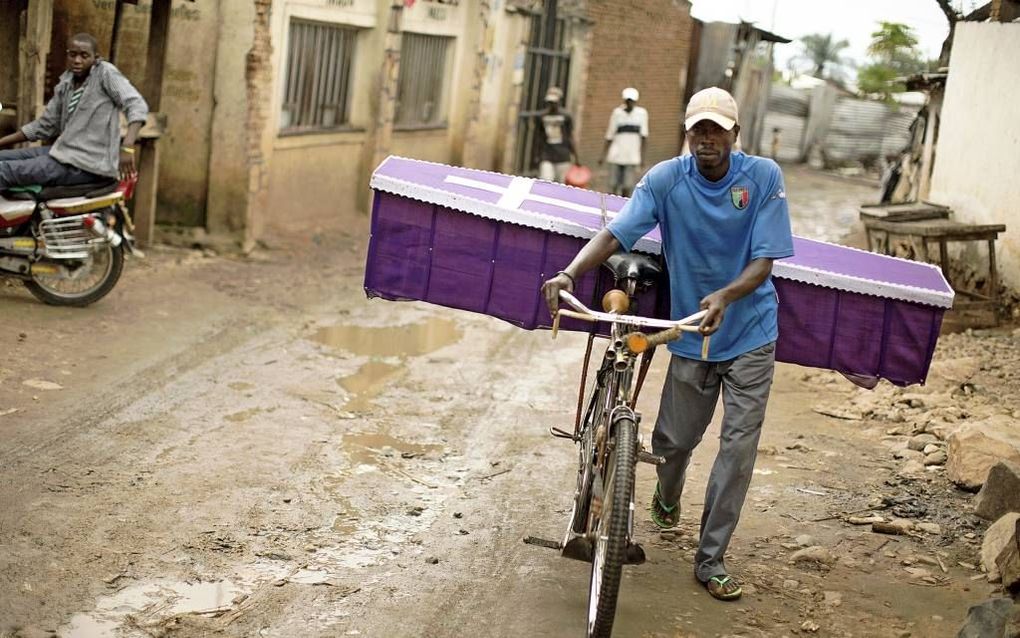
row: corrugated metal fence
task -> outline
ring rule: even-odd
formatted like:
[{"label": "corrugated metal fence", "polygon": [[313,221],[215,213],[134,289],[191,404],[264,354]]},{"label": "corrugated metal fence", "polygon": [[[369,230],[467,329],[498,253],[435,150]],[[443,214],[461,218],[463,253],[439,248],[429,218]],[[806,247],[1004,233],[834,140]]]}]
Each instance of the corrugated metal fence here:
[{"label": "corrugated metal fence", "polygon": [[881,102],[845,97],[839,97],[828,103],[833,105],[829,113],[811,113],[811,105],[826,104],[824,100],[811,100],[811,91],[794,89],[784,84],[772,84],[762,141],[762,154],[771,156],[771,142],[774,128],[779,128],[778,161],[800,161],[805,159],[812,140],[805,140],[805,130],[824,130],[820,148],[826,164],[841,165],[858,162],[869,163],[879,160],[882,156],[900,151],[909,142],[909,128],[916,115],[917,107],[887,105]]},{"label": "corrugated metal fence", "polygon": [[858,161],[867,163],[879,160],[883,155],[898,152],[909,142],[908,129],[916,114],[916,107],[896,107],[880,102],[843,97],[836,100],[827,134],[824,139],[822,150],[825,161],[839,164]]},{"label": "corrugated metal fence", "polygon": [[761,140],[761,154],[772,156],[772,142],[775,129],[779,128],[779,145],[776,159],[780,161],[800,161],[802,157],[802,142],[809,111],[810,93],[779,84],[773,84],[769,95],[768,110],[765,115]]}]

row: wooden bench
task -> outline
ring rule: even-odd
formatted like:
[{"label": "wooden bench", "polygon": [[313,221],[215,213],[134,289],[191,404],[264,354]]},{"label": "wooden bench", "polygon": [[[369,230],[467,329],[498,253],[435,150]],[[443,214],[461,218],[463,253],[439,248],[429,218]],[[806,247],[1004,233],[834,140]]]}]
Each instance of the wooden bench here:
[{"label": "wooden bench", "polygon": [[1005,232],[1007,226],[1000,224],[968,224],[947,219],[949,210],[943,207],[946,215],[937,210],[928,210],[928,214],[938,214],[935,218],[896,220],[862,216],[871,250],[891,254],[892,238],[901,237],[915,241],[919,248],[917,260],[930,261],[930,245],[937,244],[939,248],[939,263],[946,279],[952,285],[949,272],[948,244],[955,242],[986,242],[988,255],[989,296],[954,288],[959,296],[967,297],[966,301],[960,299],[953,309],[968,310],[989,310],[994,318],[999,303],[998,280],[995,251],[995,242],[999,233]]},{"label": "wooden bench", "polygon": [[908,221],[928,219],[948,218],[951,211],[947,206],[922,201],[916,202],[885,204],[864,204],[859,207],[861,220]]}]

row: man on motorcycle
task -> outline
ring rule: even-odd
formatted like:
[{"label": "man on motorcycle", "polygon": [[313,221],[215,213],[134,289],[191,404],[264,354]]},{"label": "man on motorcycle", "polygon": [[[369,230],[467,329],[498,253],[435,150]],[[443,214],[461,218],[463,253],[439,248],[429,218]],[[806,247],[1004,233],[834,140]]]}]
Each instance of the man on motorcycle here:
[{"label": "man on motorcycle", "polygon": [[719,450],[707,484],[694,574],[714,598],[731,601],[741,596],[741,587],[728,573],[723,558],[737,523],[751,478],[774,369],[775,342],[778,335],[778,301],[770,278],[773,260],[793,256],[793,244],[782,173],[775,161],[733,151],[739,131],[737,106],[729,92],[713,87],[696,93],[688,103],[684,123],[692,154],[658,163],[636,186],[632,197],[611,223],[591,240],[565,269],[543,284],[543,293],[552,312],[559,306],[559,290],[572,290],[576,280],[620,249],[630,250],[635,242],[658,225],[670,277],[671,315],[675,320],[702,309],[708,311],[701,324],[702,335],[712,335],[712,353],[703,361],[699,342],[686,338],[669,344],[671,359],[652,439],[652,451],[666,459],[658,468],[658,483],[652,498],[651,517],[658,526],[669,529],[679,523],[681,493],[691,455],[710,423],[721,393],[724,411]]},{"label": "man on motorcycle", "polygon": [[[138,133],[147,118],[148,107],[141,95],[115,66],[98,58],[96,38],[85,33],[72,36],[67,52],[68,70],[61,77],[41,117],[25,125],[18,131],[0,139],[0,149],[26,141],[55,140],[51,146],[0,151],[0,190],[14,186],[37,185],[72,185],[105,181],[135,173],[134,146]],[[119,114],[122,110],[125,114],[128,124],[127,134],[121,142]]]}]

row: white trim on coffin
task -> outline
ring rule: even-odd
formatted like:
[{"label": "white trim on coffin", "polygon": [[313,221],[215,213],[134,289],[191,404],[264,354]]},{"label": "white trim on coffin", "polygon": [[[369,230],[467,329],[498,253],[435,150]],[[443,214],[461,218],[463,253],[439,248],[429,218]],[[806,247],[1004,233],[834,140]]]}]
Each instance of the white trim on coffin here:
[{"label": "white trim on coffin", "polygon": [[[379,170],[390,158],[403,159],[391,155],[372,175],[370,186],[375,189],[423,202],[442,206],[489,219],[562,234],[587,240],[593,236],[592,229],[570,221],[535,212],[517,209],[513,210],[466,196],[379,174]],[[943,308],[951,308],[955,294],[900,284],[866,279],[776,260],[772,271],[776,277],[843,291],[918,303]],[[635,250],[655,254],[661,253],[660,242],[644,237],[633,246]],[[921,264],[937,271],[945,283],[941,271],[934,265]],[[916,266],[921,263],[901,259]]]}]

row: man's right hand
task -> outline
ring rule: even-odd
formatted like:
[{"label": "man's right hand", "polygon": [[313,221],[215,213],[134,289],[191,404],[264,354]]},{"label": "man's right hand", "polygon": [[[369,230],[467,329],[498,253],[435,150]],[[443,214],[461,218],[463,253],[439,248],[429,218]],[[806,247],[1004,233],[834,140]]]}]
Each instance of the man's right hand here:
[{"label": "man's right hand", "polygon": [[559,306],[559,294],[561,290],[565,290],[569,292],[573,292],[573,284],[570,278],[561,273],[543,283],[541,290],[548,306],[551,315],[555,315]]}]

